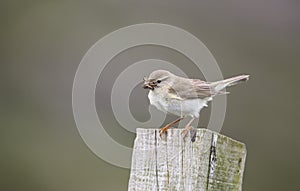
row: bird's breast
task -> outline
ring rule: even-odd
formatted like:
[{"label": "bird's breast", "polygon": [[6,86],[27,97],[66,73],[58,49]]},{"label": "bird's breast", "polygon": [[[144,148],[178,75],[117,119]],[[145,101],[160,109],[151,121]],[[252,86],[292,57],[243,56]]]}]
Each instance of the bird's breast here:
[{"label": "bird's breast", "polygon": [[184,116],[188,115],[193,116],[197,118],[199,117],[199,113],[202,108],[207,106],[206,104],[207,100],[197,99],[182,100],[174,99],[170,98],[162,93],[163,92],[153,91],[149,91],[148,97],[151,105],[154,105],[157,109],[162,111],[164,112],[168,112],[178,116]]},{"label": "bird's breast", "polygon": [[162,111],[167,112],[166,108],[167,104],[166,102],[165,104],[164,98],[158,93],[154,91],[149,91],[148,97],[151,105],[153,105],[158,109]]}]

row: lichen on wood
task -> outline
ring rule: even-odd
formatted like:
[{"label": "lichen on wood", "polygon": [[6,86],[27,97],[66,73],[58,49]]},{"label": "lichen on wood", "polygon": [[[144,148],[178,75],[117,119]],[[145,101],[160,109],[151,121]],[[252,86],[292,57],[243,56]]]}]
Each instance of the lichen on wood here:
[{"label": "lichen on wood", "polygon": [[246,156],[246,149],[244,144],[222,135],[207,129],[197,129],[196,138],[195,142],[192,142],[189,136],[183,138],[181,134],[181,129],[169,129],[166,136],[160,137],[158,129],[137,129],[137,136],[134,144],[130,177],[128,191],[138,191],[142,190],[149,191],[161,191],[165,190],[184,191],[191,191],[198,190],[203,191],[214,190],[226,191],[224,190],[239,191],[242,189],[242,181]]}]

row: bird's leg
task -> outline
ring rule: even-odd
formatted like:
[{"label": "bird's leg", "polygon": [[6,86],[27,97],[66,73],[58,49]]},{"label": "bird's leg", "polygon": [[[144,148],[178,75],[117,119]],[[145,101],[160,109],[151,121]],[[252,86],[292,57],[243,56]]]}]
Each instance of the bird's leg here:
[{"label": "bird's leg", "polygon": [[192,128],[192,126],[190,126],[193,121],[195,118],[193,117],[188,123],[185,127],[183,131],[182,132],[183,137],[185,137],[187,134]]},{"label": "bird's leg", "polygon": [[160,136],[162,136],[162,134],[166,132],[171,126],[176,124],[180,122],[183,118],[182,116],[181,118],[179,118],[172,122],[168,124],[164,127],[160,129]]}]

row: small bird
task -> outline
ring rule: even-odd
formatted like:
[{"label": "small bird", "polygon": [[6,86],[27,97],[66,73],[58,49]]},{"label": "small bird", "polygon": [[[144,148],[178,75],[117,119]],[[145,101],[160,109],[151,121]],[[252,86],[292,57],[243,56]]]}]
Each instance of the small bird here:
[{"label": "small bird", "polygon": [[199,118],[200,112],[202,108],[207,107],[207,102],[211,101],[214,96],[227,94],[225,88],[248,80],[250,75],[241,75],[230,78],[224,80],[213,82],[206,82],[199,79],[191,79],[177,76],[168,71],[164,70],[156,70],[151,73],[148,78],[144,77],[143,89],[149,89],[148,97],[151,105],[154,105],[157,109],[162,111],[166,113],[170,113],[180,117],[174,121],[168,124],[160,130],[160,136],[168,130],[171,126],[176,124],[180,122],[184,117],[190,116],[191,120],[187,123],[182,133],[184,137],[192,129],[191,124],[195,118]]}]

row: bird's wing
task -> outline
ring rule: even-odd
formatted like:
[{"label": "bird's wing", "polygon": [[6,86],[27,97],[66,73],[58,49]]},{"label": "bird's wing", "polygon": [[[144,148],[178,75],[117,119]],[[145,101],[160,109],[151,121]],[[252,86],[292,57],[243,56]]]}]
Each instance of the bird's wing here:
[{"label": "bird's wing", "polygon": [[207,82],[197,79],[188,79],[184,78],[186,79],[176,80],[175,83],[170,87],[169,88],[169,94],[175,96],[172,96],[182,100],[188,99],[192,99],[201,98],[201,99],[214,96],[218,94],[224,94],[227,92],[221,91],[216,92],[215,88],[210,85],[212,83]]}]

